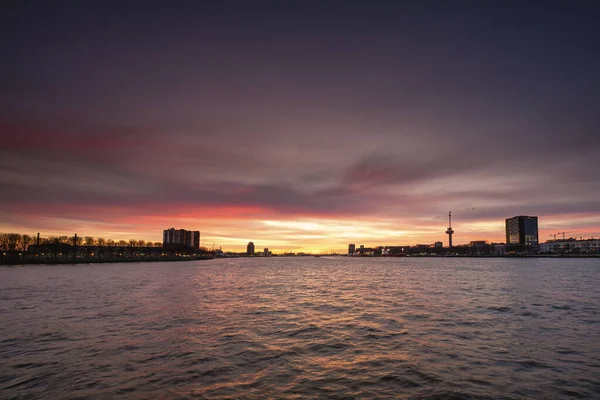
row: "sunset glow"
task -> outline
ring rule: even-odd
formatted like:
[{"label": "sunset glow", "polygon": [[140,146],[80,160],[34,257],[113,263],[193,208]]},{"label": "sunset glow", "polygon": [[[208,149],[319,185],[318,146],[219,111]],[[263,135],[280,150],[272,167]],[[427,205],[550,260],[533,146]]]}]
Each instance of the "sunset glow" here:
[{"label": "sunset glow", "polygon": [[[50,235],[72,235],[161,241],[163,229],[174,227],[201,231],[201,245],[242,252],[249,241],[277,252],[294,251],[320,252],[345,251],[349,242],[366,246],[447,243],[447,213],[453,210],[455,245],[477,240],[504,242],[504,219],[517,215],[538,215],[541,242],[560,231],[574,237],[600,236],[600,144],[597,120],[598,59],[586,50],[588,20],[580,20],[571,31],[553,30],[522,9],[514,16],[491,5],[474,5],[468,14],[447,3],[438,5],[453,24],[432,23],[429,8],[411,5],[364,10],[348,3],[341,16],[326,6],[318,12],[300,3],[269,7],[259,14],[249,4],[230,9],[213,2],[187,12],[151,7],[133,10],[119,4],[58,9],[46,4],[31,8],[15,6],[3,25],[13,33],[2,40],[7,61],[1,77],[0,130],[0,231]],[[496,15],[498,26],[483,23],[485,15]]]}]

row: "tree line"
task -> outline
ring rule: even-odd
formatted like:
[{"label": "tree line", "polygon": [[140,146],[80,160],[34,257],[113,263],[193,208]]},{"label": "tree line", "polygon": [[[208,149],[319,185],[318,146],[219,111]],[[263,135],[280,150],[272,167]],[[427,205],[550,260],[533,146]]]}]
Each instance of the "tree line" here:
[{"label": "tree line", "polygon": [[[101,238],[96,238],[89,236],[81,236],[58,236],[40,237],[39,242],[40,245],[55,244],[64,244],[80,246],[115,247],[162,247],[162,242],[156,242],[132,239],[128,240],[116,240]],[[6,233],[0,232],[0,250],[5,251],[26,251],[28,246],[37,244],[37,235],[32,235],[16,233]]]}]

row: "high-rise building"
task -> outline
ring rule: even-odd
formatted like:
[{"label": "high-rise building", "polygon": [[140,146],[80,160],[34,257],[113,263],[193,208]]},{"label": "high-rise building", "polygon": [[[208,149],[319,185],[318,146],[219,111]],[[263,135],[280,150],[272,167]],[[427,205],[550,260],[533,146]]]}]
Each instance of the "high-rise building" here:
[{"label": "high-rise building", "polygon": [[249,242],[247,246],[247,255],[254,255],[255,249],[254,243],[253,242]]},{"label": "high-rise building", "polygon": [[191,247],[193,247],[195,249],[199,249],[200,247],[200,232],[198,231],[189,231],[189,233],[191,236],[191,241],[190,239]]},{"label": "high-rise building", "polygon": [[163,231],[163,245],[182,245],[190,247],[197,250],[200,246],[200,231],[188,231],[184,229],[179,229],[171,228]]},{"label": "high-rise building", "polygon": [[353,255],[355,252],[355,244],[349,244],[348,249],[348,253],[349,255]]},{"label": "high-rise building", "polygon": [[506,244],[536,245],[539,243],[538,234],[538,220],[537,216],[517,216],[506,219]]}]

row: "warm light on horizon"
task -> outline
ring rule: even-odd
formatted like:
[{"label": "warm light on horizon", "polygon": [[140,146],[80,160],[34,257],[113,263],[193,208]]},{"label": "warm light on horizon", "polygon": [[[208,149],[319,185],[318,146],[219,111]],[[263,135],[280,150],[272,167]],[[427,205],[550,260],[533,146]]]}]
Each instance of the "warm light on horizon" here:
[{"label": "warm light on horizon", "polygon": [[[370,217],[363,215],[360,219],[350,218],[296,218],[262,219],[258,220],[227,218],[198,219],[190,215],[182,215],[171,220],[169,216],[141,216],[129,218],[127,224],[120,224],[118,219],[102,222],[82,221],[66,218],[54,218],[43,225],[63,226],[63,229],[36,229],[34,220],[30,225],[4,224],[0,231],[25,233],[34,236],[39,231],[42,237],[55,236],[72,236],[75,232],[80,236],[89,236],[117,240],[129,240],[162,241],[162,231],[171,227],[200,230],[200,245],[209,249],[213,247],[233,252],[245,252],[247,243],[253,241],[257,249],[269,248],[275,255],[289,252],[315,254],[346,253],[349,242],[367,247],[388,246],[409,246],[419,244],[431,244],[440,241],[447,245],[446,220],[421,220],[417,217],[403,221],[399,218],[396,222],[374,215]],[[582,237],[600,236],[599,230],[593,225],[598,218],[582,215],[539,217],[540,243],[552,238],[552,234],[563,231],[568,232],[567,236]],[[453,222],[455,246],[478,240],[500,243],[505,241],[504,220],[472,221],[462,221],[458,218]],[[590,225],[576,230],[563,228],[566,221],[573,223],[586,222]]]}]

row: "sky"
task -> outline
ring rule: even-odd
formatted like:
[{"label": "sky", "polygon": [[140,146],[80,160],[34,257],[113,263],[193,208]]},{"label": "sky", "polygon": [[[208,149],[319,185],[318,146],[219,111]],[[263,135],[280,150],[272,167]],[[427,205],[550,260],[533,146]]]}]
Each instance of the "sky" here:
[{"label": "sky", "polygon": [[538,215],[541,242],[559,232],[578,237],[600,236],[600,32],[600,6],[594,1],[230,1],[12,1],[3,2],[0,14],[0,170],[0,231],[43,235],[72,235],[162,241],[162,230],[172,227],[201,231],[201,245],[242,252],[249,241],[276,251],[343,251],[350,242],[367,246],[447,243],[447,212],[453,210],[454,245],[476,240],[505,241],[504,218],[520,215]]}]

